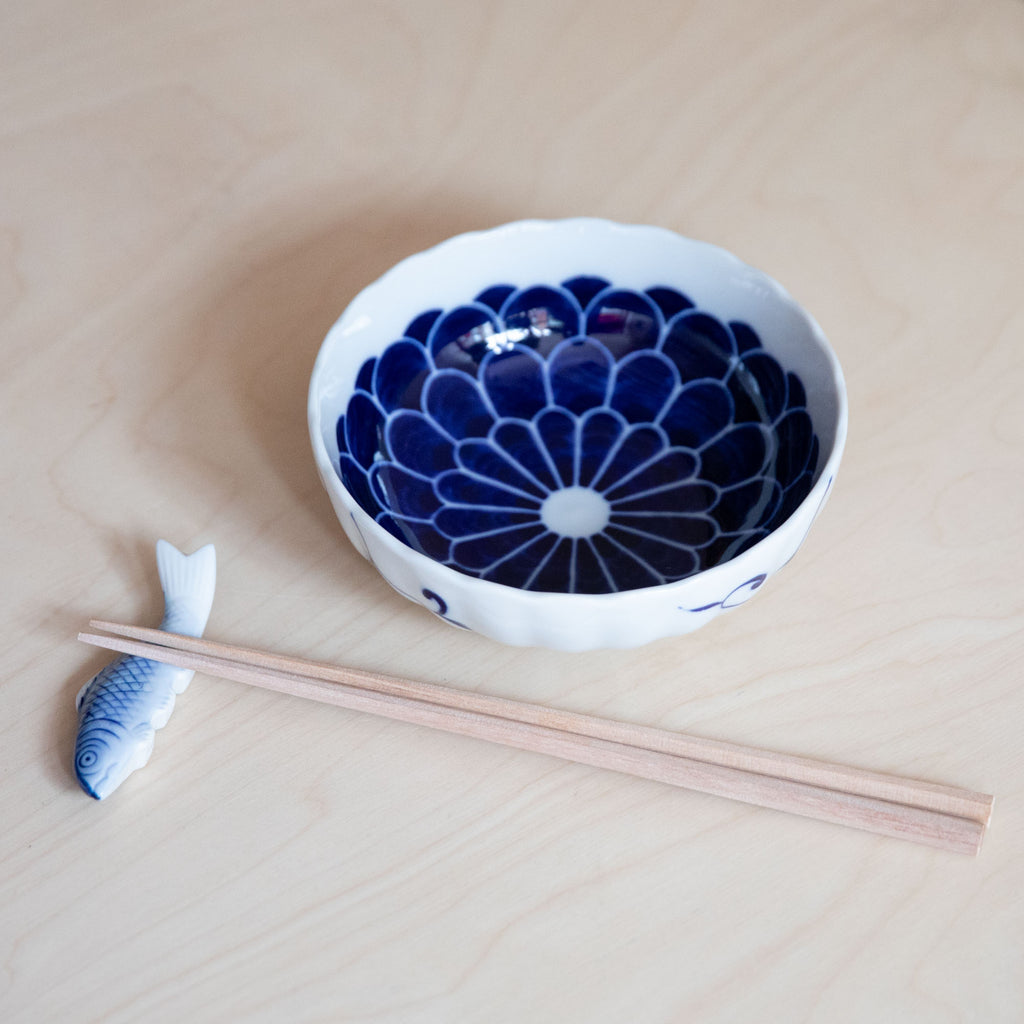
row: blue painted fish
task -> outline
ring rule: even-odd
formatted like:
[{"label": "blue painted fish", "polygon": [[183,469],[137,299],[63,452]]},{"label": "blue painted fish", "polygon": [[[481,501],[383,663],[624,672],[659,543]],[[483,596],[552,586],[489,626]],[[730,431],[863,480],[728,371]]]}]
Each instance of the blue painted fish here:
[{"label": "blue painted fish", "polygon": [[[167,723],[178,695],[186,689],[195,672],[140,657],[122,655],[105,667],[82,688],[77,697],[79,724],[74,756],[74,771],[83,789],[97,800],[109,796],[130,774],[148,762],[154,744],[155,732]],[[158,572],[165,599],[165,612],[160,628],[172,632],[201,637],[211,611],[216,577],[216,559],[213,545],[208,545],[187,556],[162,539],[156,545]]]}]

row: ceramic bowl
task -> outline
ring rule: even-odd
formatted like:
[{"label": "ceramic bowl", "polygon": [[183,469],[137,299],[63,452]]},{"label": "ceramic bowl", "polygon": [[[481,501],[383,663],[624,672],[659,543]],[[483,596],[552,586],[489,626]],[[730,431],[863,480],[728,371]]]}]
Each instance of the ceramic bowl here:
[{"label": "ceramic bowl", "polygon": [[403,261],[358,295],[326,336],[312,375],[308,414],[316,466],[350,541],[395,589],[447,621],[506,643],[569,650],[634,646],[692,630],[747,599],[796,552],[831,488],[844,445],[847,411],[841,369],[821,330],[778,284],[721,249],[658,228],[581,220],[520,222],[455,238]]}]

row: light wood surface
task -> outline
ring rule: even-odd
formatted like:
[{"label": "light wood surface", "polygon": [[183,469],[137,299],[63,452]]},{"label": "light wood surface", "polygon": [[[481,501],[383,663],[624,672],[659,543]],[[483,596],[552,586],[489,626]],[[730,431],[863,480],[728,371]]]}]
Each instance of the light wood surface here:
[{"label": "light wood surface", "polygon": [[[253,1021],[438,1022],[1013,1022],[1024,1007],[1024,399],[1024,7],[1019,2],[690,4],[193,2],[118,4],[62,2],[0,5],[0,291],[3,532],[0,601],[0,1021]],[[851,394],[851,435],[832,499],[796,559],[749,602],[691,636],[632,651],[574,655],[507,648],[450,628],[390,591],[346,542],[315,476],[305,430],[305,387],[320,339],[354,293],[401,257],[458,232],[524,217],[584,215],[658,224],[723,245],[781,281],[819,320],[841,357]],[[972,859],[198,676],[157,738],[152,762],[102,804],[83,795],[69,772],[77,688],[107,660],[74,640],[90,617],[157,623],[162,610],[152,546],[161,535],[184,549],[215,542],[220,573],[209,633],[238,643],[996,794],[995,814],[981,854]]]}]

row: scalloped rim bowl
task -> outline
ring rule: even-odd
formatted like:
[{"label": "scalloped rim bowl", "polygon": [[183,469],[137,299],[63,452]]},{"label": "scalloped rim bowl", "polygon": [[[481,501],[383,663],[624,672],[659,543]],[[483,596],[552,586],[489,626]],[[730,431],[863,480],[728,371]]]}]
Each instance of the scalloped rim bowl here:
[{"label": "scalloped rim bowl", "polygon": [[[316,466],[339,520],[351,542],[395,590],[447,621],[504,643],[568,650],[635,647],[660,638],[688,633],[726,609],[741,605],[795,554],[829,494],[841,457],[847,430],[846,392],[840,365],[818,325],[775,281],[720,248],[655,227],[621,225],[595,218],[558,221],[524,221],[456,237],[402,261],[356,296],[328,334],[315,363],[309,390],[308,421]],[[572,593],[529,590],[468,574],[414,549],[370,515],[344,483],[338,463],[346,457],[338,442],[338,418],[345,415],[365,365],[406,334],[411,322],[426,310],[453,310],[500,282],[522,289],[580,278],[602,278],[621,290],[678,289],[701,311],[725,324],[750,324],[770,360],[802,381],[817,451],[816,468],[805,484],[806,495],[764,536],[726,559],[675,581],[609,593]]]}]

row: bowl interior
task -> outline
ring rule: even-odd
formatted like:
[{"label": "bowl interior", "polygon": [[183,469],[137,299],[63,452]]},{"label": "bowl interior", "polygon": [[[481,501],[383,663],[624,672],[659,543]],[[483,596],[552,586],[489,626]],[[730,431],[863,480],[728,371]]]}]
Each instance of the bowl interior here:
[{"label": "bowl interior", "polygon": [[[803,340],[788,332],[769,350],[756,317],[711,311],[671,275],[649,271],[643,283],[590,273],[493,278],[456,301],[425,304],[354,363],[351,382],[337,376],[331,405],[333,466],[351,497],[367,515],[404,544],[459,572],[525,590],[574,593],[610,593],[671,583],[734,558],[776,529],[806,498],[820,469],[822,442],[808,406],[808,390],[823,373],[813,359],[800,368],[802,350],[818,346],[812,327],[798,318],[775,291],[755,298],[772,311],[763,320],[776,336],[780,322],[795,324]],[[750,282],[734,305],[742,314],[751,310]]]}]

